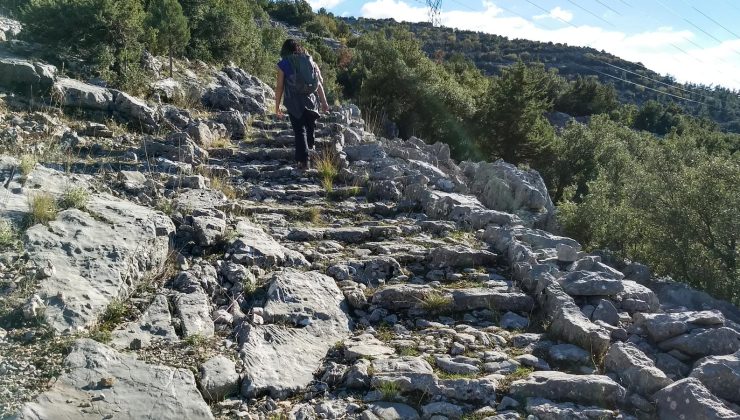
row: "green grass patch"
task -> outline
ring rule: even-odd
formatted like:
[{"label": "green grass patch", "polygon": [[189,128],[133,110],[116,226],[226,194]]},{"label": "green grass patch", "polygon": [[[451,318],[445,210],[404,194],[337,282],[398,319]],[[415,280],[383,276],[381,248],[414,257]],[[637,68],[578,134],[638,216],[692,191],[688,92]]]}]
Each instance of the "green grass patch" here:
[{"label": "green grass patch", "polygon": [[35,194],[29,198],[29,213],[27,216],[27,225],[30,226],[40,223],[47,224],[56,218],[59,210],[55,199],[51,194],[43,192]]},{"label": "green grass patch", "polygon": [[400,397],[401,391],[400,386],[396,382],[392,382],[384,382],[375,388],[382,394],[383,400],[390,401],[396,400]]},{"label": "green grass patch", "polygon": [[85,208],[89,200],[90,196],[89,192],[83,187],[71,187],[65,190],[59,202],[59,207],[62,209],[68,209],[72,208],[81,210]]},{"label": "green grass patch", "polygon": [[435,292],[431,293],[424,298],[421,305],[424,310],[432,314],[440,314],[449,312],[450,309],[453,302],[452,297],[443,295],[440,293]]}]

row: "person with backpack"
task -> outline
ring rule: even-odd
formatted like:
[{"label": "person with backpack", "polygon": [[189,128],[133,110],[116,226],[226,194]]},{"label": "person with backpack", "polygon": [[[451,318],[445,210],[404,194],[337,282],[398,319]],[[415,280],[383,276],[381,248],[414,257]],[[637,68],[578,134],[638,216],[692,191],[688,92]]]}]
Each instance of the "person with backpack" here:
[{"label": "person with backpack", "polygon": [[315,123],[319,116],[319,100],[321,112],[328,112],[329,108],[323,87],[323,80],[319,68],[310,56],[304,50],[298,41],[294,39],[287,39],[284,43],[281,50],[281,60],[278,64],[275,111],[278,117],[282,117],[281,102],[284,95],[284,102],[295,136],[295,159],[301,169],[309,169],[309,152],[314,146],[314,137]]}]

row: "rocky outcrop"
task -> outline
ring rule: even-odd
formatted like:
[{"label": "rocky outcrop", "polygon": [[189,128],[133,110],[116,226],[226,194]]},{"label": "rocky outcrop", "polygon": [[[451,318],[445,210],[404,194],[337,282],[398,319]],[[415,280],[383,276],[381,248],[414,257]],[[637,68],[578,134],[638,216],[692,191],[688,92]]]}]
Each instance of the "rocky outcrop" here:
[{"label": "rocky outcrop", "polygon": [[41,95],[45,95],[53,85],[56,75],[57,70],[54,66],[8,55],[0,51],[0,87],[29,97]]},{"label": "rocky outcrop", "polygon": [[682,417],[696,419],[740,419],[740,415],[734,412],[725,405],[695,378],[687,378],[674,383],[655,394],[658,418],[662,420],[670,420]]},{"label": "rocky outcrop", "polygon": [[239,68],[227,67],[220,72],[216,74],[216,82],[207,88],[202,97],[203,105],[210,109],[224,111],[234,110],[254,114],[266,114],[266,107],[265,98],[274,98],[274,93],[270,87],[255,77],[248,74]]},{"label": "rocky outcrop", "polygon": [[189,370],[151,365],[120,353],[104,345],[88,339],[76,341],[66,361],[67,373],[63,373],[49,390],[43,393],[21,410],[18,419],[95,419],[122,416],[126,418],[189,419],[214,419],[211,411],[197,390],[194,376]]},{"label": "rocky outcrop", "polygon": [[624,403],[626,396],[625,389],[608,377],[600,375],[572,375],[561,372],[550,371],[552,372],[534,372],[528,378],[513,382],[511,386],[511,394],[519,398],[538,397],[556,401],[573,402],[588,405],[596,405],[600,407],[614,407]]},{"label": "rocky outcrop", "polygon": [[242,386],[242,396],[251,397],[268,394],[274,398],[284,398],[306,387],[313,379],[313,374],[326,354],[329,348],[349,335],[350,321],[347,316],[342,293],[330,277],[314,272],[301,272],[291,268],[274,274],[267,289],[267,300],[261,312],[265,325],[243,323],[238,335],[240,344],[240,355],[245,365],[245,376]]}]

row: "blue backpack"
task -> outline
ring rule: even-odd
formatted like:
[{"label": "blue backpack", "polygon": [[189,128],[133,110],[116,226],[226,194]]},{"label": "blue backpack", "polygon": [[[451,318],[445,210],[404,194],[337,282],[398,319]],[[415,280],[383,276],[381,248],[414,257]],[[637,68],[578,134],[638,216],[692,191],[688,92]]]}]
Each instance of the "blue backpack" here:
[{"label": "blue backpack", "polygon": [[317,71],[310,57],[305,54],[292,54],[286,58],[290,64],[293,70],[293,74],[289,78],[289,85],[298,94],[307,96],[316,92],[319,84],[319,79]]}]

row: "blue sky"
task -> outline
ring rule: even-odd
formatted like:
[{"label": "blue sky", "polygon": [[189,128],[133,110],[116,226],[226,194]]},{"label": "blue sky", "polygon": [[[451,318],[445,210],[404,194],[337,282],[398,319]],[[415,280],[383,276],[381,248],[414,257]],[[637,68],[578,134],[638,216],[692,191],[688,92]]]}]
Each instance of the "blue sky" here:
[{"label": "blue sky", "polygon": [[[442,0],[441,22],[445,26],[498,34],[513,38],[558,42],[604,50],[631,61],[637,61],[662,74],[668,74],[681,81],[723,86],[740,90],[740,0],[464,0]],[[426,21],[428,17],[425,0],[308,0],[314,8],[324,7],[338,15],[383,18],[391,17],[399,21]]]}]

